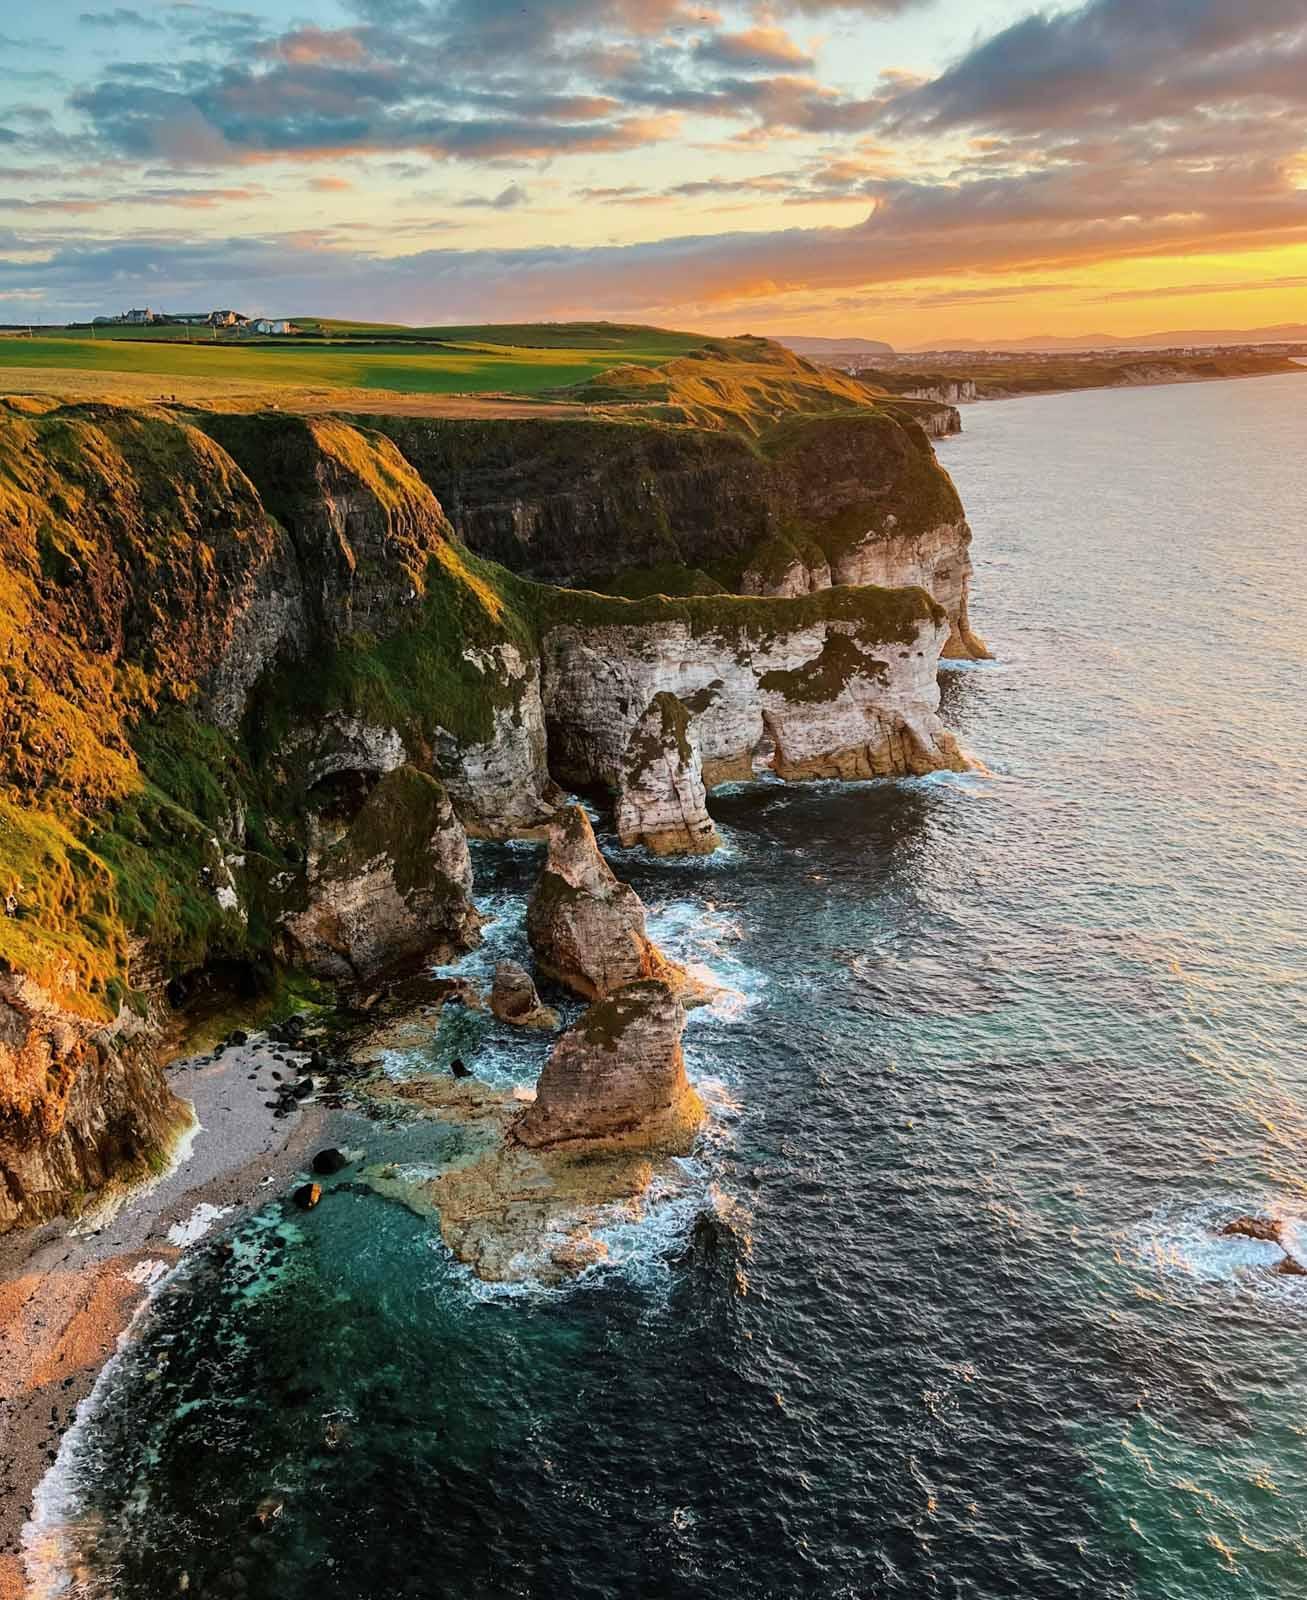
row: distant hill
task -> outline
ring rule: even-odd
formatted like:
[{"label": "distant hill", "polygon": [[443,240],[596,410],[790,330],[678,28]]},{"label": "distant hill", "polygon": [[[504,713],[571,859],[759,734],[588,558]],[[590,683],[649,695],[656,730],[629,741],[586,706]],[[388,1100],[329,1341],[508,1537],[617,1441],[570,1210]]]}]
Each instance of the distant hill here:
[{"label": "distant hill", "polygon": [[[911,347],[913,353],[945,350],[1011,352],[1063,352],[1113,350],[1173,349],[1179,347],[1211,348],[1221,346],[1307,342],[1307,323],[1298,323],[1248,330],[1189,329],[1125,337],[1103,333],[1067,337],[1039,336],[1014,340],[972,340],[936,341]],[[793,341],[788,341],[792,348],[798,348]]]},{"label": "distant hill", "polygon": [[844,352],[854,355],[891,355],[895,352],[892,346],[883,342],[854,337],[846,338],[795,336],[773,336],[775,342],[800,355],[821,357]]}]

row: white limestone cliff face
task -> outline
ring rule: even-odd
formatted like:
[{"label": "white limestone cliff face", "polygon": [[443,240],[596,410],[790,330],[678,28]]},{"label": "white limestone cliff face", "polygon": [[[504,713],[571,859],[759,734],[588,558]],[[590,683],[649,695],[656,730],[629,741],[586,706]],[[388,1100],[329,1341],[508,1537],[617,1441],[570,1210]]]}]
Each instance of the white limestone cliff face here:
[{"label": "white limestone cliff face", "polygon": [[900,533],[892,515],[883,530],[873,530],[846,550],[832,565],[831,576],[834,584],[895,586],[916,585],[925,589],[947,612],[952,627],[941,653],[945,658],[982,659],[989,655],[984,643],[971,629],[969,615],[969,594],[973,565],[970,554],[972,531],[965,521],[937,526],[915,536]]},{"label": "white limestone cliff face", "polygon": [[944,438],[954,436],[962,432],[961,416],[955,405],[950,403],[941,403],[941,396],[935,394],[913,394],[903,396],[937,402],[932,410],[919,413],[916,419],[930,438]]},{"label": "white limestone cliff face", "polygon": [[750,563],[741,576],[739,588],[741,593],[750,596],[774,598],[792,598],[832,587],[832,574],[830,564],[819,547],[809,546],[801,549],[789,540],[783,538],[773,542]]},{"label": "white limestone cliff face", "polygon": [[707,810],[701,751],[689,709],[674,695],[664,692],[656,695],[633,730],[627,747],[616,807],[616,826],[623,846],[642,844],[659,855],[712,853],[721,842]]},{"label": "white limestone cliff face", "polygon": [[675,694],[691,712],[706,786],[752,773],[756,753],[784,778],[908,774],[967,767],[956,741],[939,720],[938,660],[951,630],[935,610],[922,616],[903,642],[865,643],[855,621],[821,619],[779,634],[763,630],[755,637],[724,631],[693,634],[686,622],[552,628],[543,641],[543,687],[554,769],[565,781],[621,789],[627,749],[637,724],[656,694]]},{"label": "white limestone cliff face", "polygon": [[480,920],[471,903],[472,871],[466,836],[442,785],[429,775],[405,765],[382,777],[343,836],[309,861],[300,899],[283,913],[279,922],[292,960],[327,980],[365,983],[433,961],[446,960],[477,942]]},{"label": "white limestone cliff face", "polygon": [[538,662],[524,657],[515,645],[506,641],[491,650],[467,650],[463,656],[481,671],[493,709],[493,735],[482,743],[469,743],[442,729],[437,737],[436,761],[454,805],[469,832],[475,836],[504,837],[540,831],[554,813],[561,797],[549,778],[546,732]]},{"label": "white limestone cliff face", "polygon": [[903,398],[935,402],[942,405],[953,406],[972,403],[977,400],[977,387],[974,379],[958,379],[920,385],[899,391]]},{"label": "white limestone cliff face", "polygon": [[914,534],[902,531],[894,514],[886,515],[883,526],[872,527],[830,559],[819,550],[775,544],[752,563],[743,576],[740,588],[744,594],[788,598],[840,585],[920,586],[948,613],[952,627],[941,653],[945,659],[987,659],[990,652],[971,627],[969,613],[970,582],[974,570],[970,554],[972,532],[965,520],[942,524]]}]

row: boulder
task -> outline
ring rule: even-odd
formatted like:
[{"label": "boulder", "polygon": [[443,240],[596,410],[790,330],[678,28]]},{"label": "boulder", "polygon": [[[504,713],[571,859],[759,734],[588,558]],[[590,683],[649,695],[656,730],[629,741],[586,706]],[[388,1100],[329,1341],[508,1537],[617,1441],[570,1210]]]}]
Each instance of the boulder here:
[{"label": "boulder", "polygon": [[348,1158],[339,1149],[332,1147],[320,1151],[314,1156],[311,1166],[314,1173],[321,1176],[331,1176],[343,1170],[348,1164]]},{"label": "boulder", "polygon": [[689,710],[675,694],[665,691],[657,693],[632,731],[626,750],[616,809],[617,830],[624,846],[643,844],[657,854],[709,854],[721,843],[707,810],[702,758]]},{"label": "boulder", "polygon": [[1239,1236],[1263,1242],[1282,1243],[1283,1222],[1279,1219],[1256,1216],[1241,1216],[1230,1221],[1220,1229],[1221,1236]]},{"label": "boulder", "polygon": [[470,899],[472,877],[466,835],[439,780],[411,766],[401,766],[381,777],[345,834],[310,864],[301,905],[282,914],[281,923],[292,960],[322,978],[366,984],[448,958],[471,947],[478,939],[479,919]]},{"label": "boulder", "polygon": [[590,1000],[602,999],[628,984],[655,978],[666,983],[689,1005],[707,1003],[712,993],[664,956],[646,935],[644,906],[633,888],[617,879],[599,851],[588,816],[580,806],[570,806],[549,826],[547,863],[528,904],[527,933],[540,970]]},{"label": "boulder", "polygon": [[556,1028],[559,1022],[558,1013],[542,1004],[533,981],[527,970],[515,962],[503,961],[496,968],[490,1002],[491,1011],[499,1020],[518,1026],[546,1029]]},{"label": "boulder", "polygon": [[297,1188],[293,1194],[293,1200],[299,1209],[307,1211],[317,1206],[322,1198],[322,1190],[320,1185],[316,1183],[308,1183]]},{"label": "boulder", "polygon": [[514,1123],[511,1138],[530,1148],[592,1152],[602,1150],[683,1152],[689,1149],[704,1115],[704,1105],[686,1078],[681,1042],[685,1011],[673,990],[664,981],[648,980],[629,984],[591,1006],[579,1022],[561,1037],[540,1077],[535,1100]]}]

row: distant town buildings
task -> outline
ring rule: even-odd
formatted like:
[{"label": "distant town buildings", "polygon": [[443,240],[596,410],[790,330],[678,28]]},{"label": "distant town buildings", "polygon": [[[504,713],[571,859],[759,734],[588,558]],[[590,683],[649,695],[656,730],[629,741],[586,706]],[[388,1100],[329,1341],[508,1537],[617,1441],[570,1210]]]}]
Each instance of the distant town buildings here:
[{"label": "distant town buildings", "polygon": [[231,308],[181,314],[169,314],[148,308],[132,308],[116,316],[98,317],[93,320],[93,326],[175,326],[202,327],[236,333],[264,336],[285,336],[297,334],[300,330],[291,320],[282,318],[249,317]]}]

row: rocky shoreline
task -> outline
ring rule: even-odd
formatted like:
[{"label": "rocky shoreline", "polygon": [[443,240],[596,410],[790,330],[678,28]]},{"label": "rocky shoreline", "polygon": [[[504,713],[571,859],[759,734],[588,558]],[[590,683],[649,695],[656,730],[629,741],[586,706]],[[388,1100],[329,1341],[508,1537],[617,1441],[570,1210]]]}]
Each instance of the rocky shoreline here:
[{"label": "rocky shoreline", "polygon": [[0,1600],[17,1600],[27,1592],[22,1558],[24,1530],[36,1486],[54,1462],[61,1438],[154,1285],[212,1225],[229,1222],[286,1190],[329,1134],[334,1113],[316,1094],[295,1099],[296,1111],[286,1109],[284,1085],[301,1082],[311,1057],[263,1035],[176,1063],[167,1073],[168,1087],[194,1110],[171,1167],[155,1179],[105,1192],[74,1222],[64,1218],[4,1239],[0,1247],[0,1469]]},{"label": "rocky shoreline", "polygon": [[694,1150],[708,1111],[687,1077],[681,1045],[686,1007],[708,1004],[720,993],[666,957],[647,936],[644,907],[634,889],[617,879],[600,852],[585,811],[572,806],[548,827],[548,852],[527,910],[527,931],[538,972],[590,1002],[576,1023],[560,1031],[558,1015],[542,1005],[530,973],[514,964],[499,964],[488,1003],[502,1022],[558,1035],[534,1089],[499,1089],[478,1079],[475,1068],[456,1058],[449,1073],[418,1072],[396,1081],[377,1068],[388,1052],[435,1034],[444,1005],[483,1006],[487,1000],[468,982],[434,981],[425,1007],[364,1028],[352,1057],[364,1074],[359,1096],[376,1110],[459,1125],[466,1131],[466,1154],[435,1176],[413,1180],[392,1167],[363,1167],[359,1180],[421,1214],[437,1217],[443,1240],[455,1256],[486,1281],[556,1285],[605,1260],[607,1250],[595,1234],[616,1220],[638,1220],[654,1187],[676,1185],[676,1160]]},{"label": "rocky shoreline", "polygon": [[[256,984],[286,969],[353,992],[476,943],[467,837],[540,837],[570,790],[610,796],[622,836],[659,852],[707,853],[716,843],[705,799],[714,786],[766,769],[790,781],[963,770],[968,760],[938,715],[940,655],[985,653],[969,622],[970,536],[957,495],[917,423],[880,410],[782,419],[756,450],[729,433],[628,424],[603,433],[608,451],[635,440],[661,462],[659,484],[680,508],[697,469],[721,471],[737,507],[729,538],[736,588],[626,597],[550,586],[480,559],[462,544],[425,476],[440,479],[431,437],[399,433],[412,460],[386,434],[330,418],[176,415],[0,401],[0,455],[17,532],[0,561],[0,651],[11,664],[0,690],[0,1228],[28,1225],[164,1147],[177,1112],[156,1067],[161,1040],[178,997],[213,970]],[[567,457],[570,487],[548,516],[582,515],[581,457]],[[474,455],[478,440],[459,430],[435,442]],[[513,430],[499,441],[514,457],[536,437]],[[469,485],[461,482],[458,515],[474,525]],[[694,524],[706,558],[714,530]],[[633,531],[627,561],[645,551]]]},{"label": "rocky shoreline", "polygon": [[[463,1062],[441,1079],[363,1084],[374,1106],[464,1125],[469,1155],[417,1191],[378,1168],[353,1177],[433,1215],[455,1256],[494,1281],[561,1281],[602,1261],[601,1217],[638,1214],[696,1143],[705,1114],[680,1050],[686,1012],[714,993],[655,946],[639,898],[605,863],[577,794],[611,807],[622,843],[660,854],[709,855],[720,843],[707,805],[712,788],[765,772],[789,781],[964,771],[970,762],[940,718],[939,659],[987,653],[969,620],[970,528],[915,410],[839,390],[805,367],[820,407],[576,421],[389,421],[0,400],[0,493],[13,534],[0,551],[0,1223],[9,1476],[4,1559],[13,1566],[20,1515],[65,1423],[130,1318],[203,1220],[289,1186],[333,1110],[299,1074],[301,1036],[235,1037],[223,1053],[164,1070],[171,1032],[198,992],[267,999],[306,987],[355,1015],[360,1066],[387,1028],[428,1030],[453,990],[408,1007],[396,983],[473,950],[482,936],[468,838],[547,840],[547,858],[526,920],[534,970],[503,968],[487,1000],[497,1019],[545,1038],[562,1027],[536,980],[580,997],[590,1008],[557,1038],[534,1095],[496,1091]],[[202,1124],[186,1160],[164,1172],[189,1100]],[[793,361],[752,341],[747,361],[793,379]]]}]

